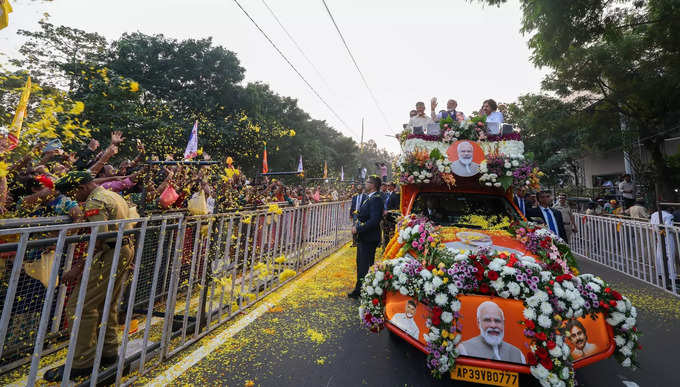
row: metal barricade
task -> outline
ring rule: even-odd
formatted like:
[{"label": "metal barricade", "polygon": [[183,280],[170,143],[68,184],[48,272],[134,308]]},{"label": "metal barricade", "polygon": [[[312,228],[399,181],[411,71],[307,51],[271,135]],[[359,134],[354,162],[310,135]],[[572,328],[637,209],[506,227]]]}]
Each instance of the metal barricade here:
[{"label": "metal barricade", "polygon": [[608,216],[587,215],[575,213],[577,233],[573,234],[570,243],[573,252],[582,257],[596,262],[670,292],[676,296],[680,296],[680,288],[677,283],[677,275],[676,264],[678,260],[678,246],[680,242],[680,228],[675,226],[659,225],[653,225],[647,221],[624,219]]},{"label": "metal barricade", "polygon": [[[69,385],[71,370],[90,367],[89,377],[81,377],[78,381],[92,384],[129,384],[152,368],[186,348],[304,271],[351,239],[351,223],[347,216],[350,203],[344,201],[283,208],[276,212],[260,209],[245,212],[191,216],[180,213],[125,220],[71,224],[54,224],[0,229],[0,299],[2,310],[0,317],[0,383],[15,382],[22,385],[34,385],[48,368],[65,365],[63,386]],[[82,274],[74,284],[61,281],[63,274],[79,264],[83,266]],[[2,373],[10,370],[25,377],[18,381],[4,378]],[[128,369],[137,369],[134,378],[123,376]]]}]

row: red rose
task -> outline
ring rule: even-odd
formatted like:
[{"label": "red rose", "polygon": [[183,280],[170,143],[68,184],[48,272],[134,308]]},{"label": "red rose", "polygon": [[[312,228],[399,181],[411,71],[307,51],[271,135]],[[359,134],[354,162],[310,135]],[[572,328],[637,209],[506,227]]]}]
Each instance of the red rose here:
[{"label": "red rose", "polygon": [[496,271],[489,270],[491,271],[488,271],[487,276],[490,280],[494,281],[498,279],[499,275]]},{"label": "red rose", "polygon": [[547,358],[540,360],[541,365],[549,371],[553,369],[553,364],[551,360]]},{"label": "red rose", "polygon": [[374,306],[377,306],[379,304],[379,300],[378,298],[374,298],[373,300],[372,298],[372,302]]},{"label": "red rose", "polygon": [[607,310],[609,309],[609,305],[605,303],[602,303],[601,306],[603,309]]},{"label": "red rose", "polygon": [[547,359],[549,355],[549,354],[546,348],[542,347],[539,347],[536,352],[536,353],[540,359]]},{"label": "red rose", "polygon": [[429,265],[426,267],[428,271],[432,271],[435,267],[434,265]]},{"label": "red rose", "polygon": [[610,305],[615,307],[617,303],[616,300],[610,300],[609,303]]},{"label": "red rose", "polygon": [[439,326],[441,324],[441,320],[440,317],[434,316],[432,316],[431,321],[434,326]]},{"label": "red rose", "polygon": [[443,312],[443,311],[440,307],[436,306],[432,308],[432,315],[438,317],[440,317]]},{"label": "red rose", "polygon": [[611,292],[611,288],[607,287],[607,289],[606,287],[604,291],[605,293],[609,293]]},{"label": "red rose", "polygon": [[537,332],[535,336],[538,340],[545,341],[547,338],[546,334],[543,332]]},{"label": "red rose", "polygon": [[475,278],[479,281],[481,281],[483,278],[483,271],[481,270],[477,270],[479,271],[475,272]]},{"label": "red rose", "polygon": [[527,329],[531,330],[535,329],[535,323],[531,320],[525,319],[524,322]]},{"label": "red rose", "polygon": [[622,297],[620,293],[612,290],[611,295],[612,293],[612,297],[618,301],[622,300]]},{"label": "red rose", "polygon": [[499,256],[499,258],[504,259],[508,258],[507,257],[507,254],[503,253],[502,252]]},{"label": "red rose", "polygon": [[556,343],[554,341],[550,340],[547,341],[547,346],[548,350],[551,350],[555,348],[556,347]]},{"label": "red rose", "polygon": [[371,323],[371,320],[373,316],[370,313],[366,313],[364,317],[364,318],[367,323]]},{"label": "red rose", "polygon": [[530,366],[535,366],[538,362],[538,360],[534,352],[528,352],[527,355],[527,361]]}]

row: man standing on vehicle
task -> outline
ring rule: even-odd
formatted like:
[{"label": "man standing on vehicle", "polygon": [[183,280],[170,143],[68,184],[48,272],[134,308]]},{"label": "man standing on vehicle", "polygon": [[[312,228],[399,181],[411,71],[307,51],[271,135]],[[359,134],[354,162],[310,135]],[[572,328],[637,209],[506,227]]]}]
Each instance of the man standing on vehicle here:
[{"label": "man standing on vehicle", "polygon": [[[128,235],[121,240],[119,260],[113,276],[114,287],[108,316],[102,316],[105,306],[108,283],[110,279],[116,244],[116,236],[97,240],[90,270],[86,293],[83,303],[83,309],[76,343],[74,359],[70,377],[86,376],[91,373],[94,361],[97,344],[98,329],[103,318],[107,321],[101,364],[105,366],[114,364],[117,360],[118,348],[120,344],[120,328],[117,321],[118,309],[116,303],[126,281],[133,255],[133,243]],[[85,215],[88,222],[94,222],[127,219],[129,215],[129,208],[126,201],[118,194],[97,185],[88,171],[73,171],[58,181],[55,187],[61,192],[67,192],[75,189],[75,198],[80,202],[84,201]],[[82,276],[84,263],[82,260],[79,265],[74,265],[70,271],[62,275],[62,281],[71,282]],[[64,365],[45,372],[44,380],[52,382],[63,380]],[[69,319],[69,327],[73,325],[78,298],[75,294],[68,301],[66,312]],[[117,231],[119,224],[99,226],[99,233]]]},{"label": "man standing on vehicle", "polygon": [[368,272],[369,267],[374,264],[375,252],[380,240],[380,222],[382,218],[384,206],[383,201],[379,193],[381,182],[379,177],[373,175],[368,177],[365,183],[365,188],[367,197],[360,206],[357,221],[352,229],[353,234],[357,234],[357,254],[356,258],[357,270],[357,279],[354,290],[348,294],[349,298],[358,298],[360,294],[361,286],[364,277]]}]

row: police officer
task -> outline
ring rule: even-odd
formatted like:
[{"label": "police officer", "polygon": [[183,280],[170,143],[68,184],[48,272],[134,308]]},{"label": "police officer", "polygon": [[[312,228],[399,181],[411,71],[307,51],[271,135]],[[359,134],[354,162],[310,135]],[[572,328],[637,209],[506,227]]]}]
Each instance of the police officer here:
[{"label": "police officer", "polygon": [[379,193],[381,182],[379,177],[372,175],[365,182],[365,188],[367,197],[360,206],[357,218],[357,222],[352,229],[353,234],[356,234],[358,243],[356,260],[357,266],[357,279],[354,290],[347,295],[351,298],[358,298],[360,294],[361,283],[369,268],[374,262],[376,249],[380,241],[380,222],[382,218],[384,206],[382,198]]},{"label": "police officer", "polygon": [[[113,262],[116,236],[97,240],[92,261],[77,339],[72,369],[70,375],[73,377],[86,376],[91,373],[97,346],[98,329],[105,305],[106,292]],[[92,222],[125,219],[129,218],[129,208],[127,202],[118,194],[97,185],[89,171],[72,171],[56,183],[56,189],[63,193],[74,190],[76,201],[84,202],[84,211],[87,221]],[[130,236],[125,236],[121,242],[119,262],[115,271],[113,294],[110,299],[112,303],[108,315],[101,364],[105,366],[115,364],[120,343],[119,333],[120,329],[117,320],[117,301],[127,279],[133,255],[133,246]],[[81,277],[84,264],[83,260],[62,276],[62,281],[71,282]],[[44,379],[51,382],[59,381],[63,379],[64,365],[45,372]],[[77,293],[68,299],[66,312],[69,319],[69,327],[74,323],[77,298]],[[117,231],[119,224],[112,224],[99,227],[99,233]]]}]

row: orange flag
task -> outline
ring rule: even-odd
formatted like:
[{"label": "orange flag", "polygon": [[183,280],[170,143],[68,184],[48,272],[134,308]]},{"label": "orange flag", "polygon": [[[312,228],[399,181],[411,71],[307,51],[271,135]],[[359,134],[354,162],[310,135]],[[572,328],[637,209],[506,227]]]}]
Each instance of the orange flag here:
[{"label": "orange flag", "polygon": [[264,151],[262,165],[262,173],[265,174],[269,172],[268,165],[267,157],[266,142],[264,146]]}]

